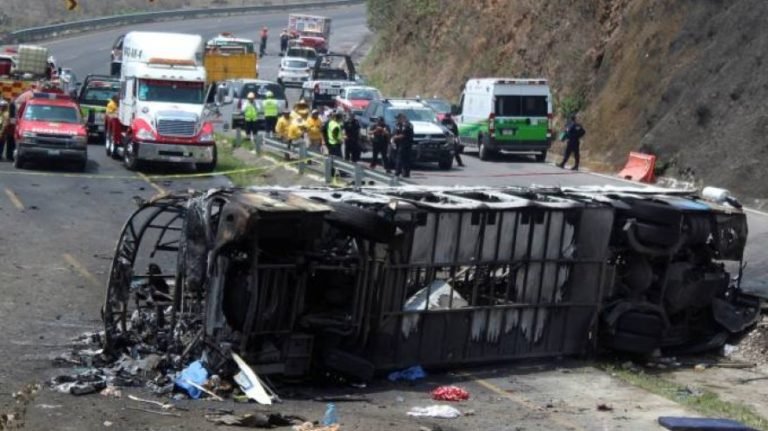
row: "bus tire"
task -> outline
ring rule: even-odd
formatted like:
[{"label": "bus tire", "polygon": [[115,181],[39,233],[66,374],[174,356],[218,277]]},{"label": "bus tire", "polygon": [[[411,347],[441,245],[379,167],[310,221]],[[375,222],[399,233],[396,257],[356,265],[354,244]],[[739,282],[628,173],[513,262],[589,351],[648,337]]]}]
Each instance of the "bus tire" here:
[{"label": "bus tire", "polygon": [[548,151],[546,150],[544,150],[537,154],[536,154],[535,158],[536,162],[537,162],[541,163],[546,161]]}]

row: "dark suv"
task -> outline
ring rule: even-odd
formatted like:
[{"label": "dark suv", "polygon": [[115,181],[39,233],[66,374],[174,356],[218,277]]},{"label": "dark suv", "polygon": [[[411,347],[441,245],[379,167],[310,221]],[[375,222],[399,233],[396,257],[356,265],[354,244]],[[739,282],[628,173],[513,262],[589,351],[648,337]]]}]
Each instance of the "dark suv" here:
[{"label": "dark suv", "polygon": [[[404,113],[412,123],[414,131],[414,141],[412,157],[413,162],[437,162],[441,169],[451,169],[454,157],[454,149],[451,134],[437,122],[435,111],[427,105],[418,100],[408,99],[383,99],[371,101],[359,120],[365,132],[378,117],[383,117],[390,130],[394,131],[396,124],[396,116],[400,113]],[[367,134],[362,138],[367,142]]]}]

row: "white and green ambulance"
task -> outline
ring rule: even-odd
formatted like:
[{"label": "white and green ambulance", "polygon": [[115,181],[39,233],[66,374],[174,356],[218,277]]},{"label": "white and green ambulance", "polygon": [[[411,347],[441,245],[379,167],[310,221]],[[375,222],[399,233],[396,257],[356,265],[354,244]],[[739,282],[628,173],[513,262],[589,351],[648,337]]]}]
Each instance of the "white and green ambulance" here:
[{"label": "white and green ambulance", "polygon": [[487,160],[501,151],[535,154],[536,160],[543,162],[550,147],[552,139],[551,123],[552,115],[551,93],[547,81],[542,79],[499,78],[473,78],[467,82],[461,96],[460,102],[455,111],[461,141],[465,148],[478,150],[480,160]]}]

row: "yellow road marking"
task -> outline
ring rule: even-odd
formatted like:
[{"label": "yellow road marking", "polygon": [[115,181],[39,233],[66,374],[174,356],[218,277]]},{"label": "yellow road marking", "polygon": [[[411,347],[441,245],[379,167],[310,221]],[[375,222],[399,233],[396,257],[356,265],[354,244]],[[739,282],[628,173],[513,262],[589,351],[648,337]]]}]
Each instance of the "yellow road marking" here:
[{"label": "yellow road marking", "polygon": [[153,182],[151,179],[144,174],[140,172],[138,172],[138,176],[141,178],[161,194],[167,194],[167,191],[162,187]]},{"label": "yellow road marking", "polygon": [[15,192],[8,188],[5,188],[5,192],[9,199],[15,207],[19,210],[24,210],[24,205],[16,194]]},{"label": "yellow road marking", "polygon": [[583,427],[551,412],[548,412],[522,396],[506,391],[495,385],[483,379],[477,378],[471,374],[467,373],[460,373],[460,375],[471,378],[473,382],[499,395],[512,401],[526,409],[532,412],[546,414],[548,418],[557,424],[567,429],[582,430],[586,430]]},{"label": "yellow road marking", "polygon": [[75,257],[68,253],[63,253],[62,255],[65,261],[77,271],[84,278],[89,281],[92,285],[97,287],[101,284],[95,276],[83,265],[78,261]]}]

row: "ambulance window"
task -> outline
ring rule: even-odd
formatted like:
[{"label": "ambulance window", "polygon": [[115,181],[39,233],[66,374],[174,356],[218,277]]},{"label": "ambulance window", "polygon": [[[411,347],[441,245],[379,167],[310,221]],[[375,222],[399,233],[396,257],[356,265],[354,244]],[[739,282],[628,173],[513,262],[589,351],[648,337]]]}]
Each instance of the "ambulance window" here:
[{"label": "ambulance window", "polygon": [[528,117],[546,117],[548,114],[548,105],[546,96],[522,96],[522,115]]},{"label": "ambulance window", "polygon": [[495,96],[495,115],[505,117],[522,116],[521,103],[521,96],[502,95],[504,96]]}]

